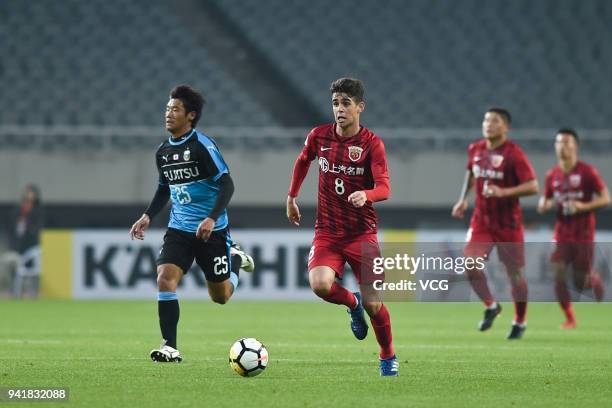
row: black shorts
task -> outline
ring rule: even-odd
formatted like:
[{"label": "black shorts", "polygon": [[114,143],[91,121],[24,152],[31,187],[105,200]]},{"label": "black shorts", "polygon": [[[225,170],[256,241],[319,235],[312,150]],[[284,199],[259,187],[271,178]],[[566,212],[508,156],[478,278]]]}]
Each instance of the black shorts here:
[{"label": "black shorts", "polygon": [[203,272],[207,281],[220,282],[229,279],[231,267],[230,247],[232,243],[228,228],[212,232],[208,241],[196,238],[195,233],[191,233],[179,230],[173,228],[169,228],[164,237],[164,241],[158,258],[156,262],[158,266],[162,264],[172,264],[176,265],[186,273],[192,266],[194,259]]}]

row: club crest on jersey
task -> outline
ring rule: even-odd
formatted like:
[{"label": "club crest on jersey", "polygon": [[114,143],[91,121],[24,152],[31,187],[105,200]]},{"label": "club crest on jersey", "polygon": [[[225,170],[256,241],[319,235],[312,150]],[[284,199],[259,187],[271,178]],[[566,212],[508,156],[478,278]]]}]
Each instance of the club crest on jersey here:
[{"label": "club crest on jersey", "polygon": [[190,159],[190,150],[188,149],[183,152],[183,160],[185,161],[189,161]]},{"label": "club crest on jersey", "polygon": [[363,149],[363,148],[356,146],[349,146],[348,148],[349,156],[350,160],[354,162],[359,161],[362,155]]},{"label": "club crest on jersey", "polygon": [[579,174],[573,174],[569,176],[570,185],[575,188],[579,186],[581,181],[581,175]]},{"label": "club crest on jersey", "polygon": [[173,160],[178,160],[179,158],[179,154],[177,153],[178,154],[173,154]]},{"label": "club crest on jersey", "polygon": [[499,167],[502,163],[504,159],[505,158],[501,155],[492,155],[491,158],[491,163],[495,168]]}]

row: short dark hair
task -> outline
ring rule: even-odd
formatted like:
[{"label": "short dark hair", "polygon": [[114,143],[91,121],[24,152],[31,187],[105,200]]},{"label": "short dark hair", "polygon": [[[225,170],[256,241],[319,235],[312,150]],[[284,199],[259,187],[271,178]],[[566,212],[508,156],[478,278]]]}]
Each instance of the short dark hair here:
[{"label": "short dark hair", "polygon": [[193,112],[197,113],[192,122],[192,126],[195,128],[201,117],[203,107],[206,102],[202,94],[188,85],[178,85],[170,91],[170,98],[175,99],[179,99],[183,104],[187,113]]},{"label": "short dark hair", "polygon": [[349,97],[353,98],[358,102],[364,101],[365,88],[361,80],[345,77],[336,80],[331,83],[330,90],[331,94],[336,93],[346,93]]},{"label": "short dark hair", "polygon": [[574,129],[567,127],[565,128],[561,128],[557,131],[556,135],[559,134],[568,134],[572,136],[577,144],[579,143],[579,138],[577,133]]},{"label": "short dark hair", "polygon": [[487,113],[491,112],[494,113],[499,114],[506,123],[507,125],[511,125],[512,121],[512,118],[510,112],[506,109],[499,107],[491,107],[485,112]]}]

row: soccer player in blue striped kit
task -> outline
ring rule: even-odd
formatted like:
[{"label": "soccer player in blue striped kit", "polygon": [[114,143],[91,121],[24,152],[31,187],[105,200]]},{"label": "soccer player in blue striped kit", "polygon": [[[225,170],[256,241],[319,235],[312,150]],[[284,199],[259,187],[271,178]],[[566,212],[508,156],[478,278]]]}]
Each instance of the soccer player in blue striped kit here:
[{"label": "soccer player in blue striped kit", "polygon": [[159,173],[159,186],[149,206],[141,217],[133,225],[130,231],[132,239],[144,239],[144,232],[148,227],[152,218],[163,209],[170,198],[172,205],[168,227],[157,262],[158,308],[160,329],[164,340],[160,348],[151,351],[150,356],[154,362],[182,362],[182,357],[177,348],[177,329],[179,318],[179,305],[176,290],[178,284],[195,260],[205,274],[209,295],[214,302],[224,304],[229,300],[238,284],[240,267],[249,272],[254,269],[253,259],[232,242],[228,225],[227,207],[234,191],[234,185],[227,166],[216,144],[212,139],[196,129],[205,102],[202,95],[187,85],[179,85],[172,90],[166,108],[165,125],[170,137],[159,146],[156,155],[156,162]]}]

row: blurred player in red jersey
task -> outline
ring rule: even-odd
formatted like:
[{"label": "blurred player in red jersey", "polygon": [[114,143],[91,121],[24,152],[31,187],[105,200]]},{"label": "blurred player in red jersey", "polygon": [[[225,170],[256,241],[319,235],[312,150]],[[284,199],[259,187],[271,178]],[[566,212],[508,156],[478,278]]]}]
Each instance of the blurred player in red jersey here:
[{"label": "blurred player in red jersey", "polygon": [[544,213],[556,205],[557,212],[553,240],[556,244],[551,257],[555,272],[555,290],[561,307],[567,320],[560,326],[565,329],[576,328],[576,319],[572,309],[569,290],[566,283],[567,265],[572,264],[575,288],[580,291],[587,287],[592,287],[596,298],[600,301],[603,296],[603,287],[600,277],[592,268],[595,228],[596,223],[594,210],[607,206],[610,202],[609,192],[598,171],[592,166],[578,159],[578,135],[573,129],[563,128],[556,133],[555,150],[559,163],[548,171],[545,178],[545,191],[538,204],[538,213]]},{"label": "blurred player in red jersey", "polygon": [[363,298],[360,292],[352,293],[336,282],[336,277],[343,278],[344,264],[348,262],[363,290],[373,269],[373,258],[380,255],[377,238],[377,216],[373,207],[373,202],[385,200],[390,196],[390,188],[385,149],[382,141],[368,129],[360,125],[360,115],[365,107],[363,82],[350,78],[341,78],[331,84],[332,105],[335,123],[316,127],[308,134],[303,150],[296,160],[287,199],[287,216],[290,222],[297,226],[301,217],[296,201],[299,190],[313,160],[318,157],[319,175],[318,204],[314,238],[308,264],[310,285],[315,294],[328,302],[347,306],[351,317],[351,328],[355,337],[361,340],[367,336],[368,327],[364,314],[364,309],[369,315],[380,349],[380,373],[384,376],[397,376],[399,367],[393,348],[390,317],[386,307],[377,297],[366,294]]},{"label": "blurred player in red jersey", "polygon": [[[468,147],[468,164],[461,195],[452,212],[453,217],[463,218],[468,206],[467,195],[471,188],[475,187],[475,207],[466,239],[465,256],[487,258],[493,247],[497,246],[499,258],[504,265],[511,284],[515,309],[515,313],[508,339],[520,339],[526,328],[527,294],[527,285],[523,272],[524,262],[524,238],[522,214],[518,197],[537,194],[538,190],[536,175],[527,157],[517,144],[508,139],[508,134],[511,124],[511,115],[507,110],[500,108],[491,108],[485,114],[482,126],[484,139],[474,142]],[[484,331],[490,328],[501,311],[501,307],[491,295],[483,269],[471,269],[467,274],[473,289],[485,304],[484,318],[479,325],[479,330]]]}]

